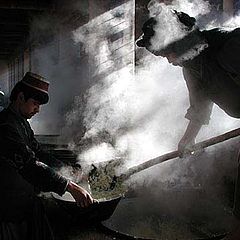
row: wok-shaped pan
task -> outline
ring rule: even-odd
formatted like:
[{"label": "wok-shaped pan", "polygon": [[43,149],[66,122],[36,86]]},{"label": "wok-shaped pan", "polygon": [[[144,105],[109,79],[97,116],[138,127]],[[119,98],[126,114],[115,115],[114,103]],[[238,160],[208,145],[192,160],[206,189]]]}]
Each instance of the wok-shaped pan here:
[{"label": "wok-shaped pan", "polygon": [[53,197],[59,205],[61,207],[68,213],[75,222],[87,224],[90,223],[97,223],[106,220],[110,218],[122,197],[120,196],[116,198],[108,200],[100,200],[86,208],[83,208],[77,205],[73,198],[72,198],[70,194],[66,193],[61,197],[54,193],[52,195]]},{"label": "wok-shaped pan", "polygon": [[[217,223],[222,221],[216,222],[214,218],[211,220],[207,218],[207,208],[216,208],[213,203],[208,206],[204,206],[206,213],[202,213],[201,209],[199,209],[199,218],[203,215],[205,216],[204,220],[194,219],[191,214],[175,215],[174,207],[169,211],[166,206],[159,211],[162,206],[156,207],[156,202],[152,201],[151,195],[148,202],[145,198],[144,201],[140,198],[125,198],[119,203],[111,218],[102,222],[102,229],[111,234],[118,236],[127,236],[127,239],[140,239],[155,240],[159,239],[161,240],[165,239],[174,240],[176,239],[181,240],[199,239],[205,240],[222,239],[230,229],[228,229]],[[223,215],[221,217],[223,222],[232,218],[222,211],[224,210],[220,210]],[[179,205],[180,209],[183,203],[180,203]]]}]

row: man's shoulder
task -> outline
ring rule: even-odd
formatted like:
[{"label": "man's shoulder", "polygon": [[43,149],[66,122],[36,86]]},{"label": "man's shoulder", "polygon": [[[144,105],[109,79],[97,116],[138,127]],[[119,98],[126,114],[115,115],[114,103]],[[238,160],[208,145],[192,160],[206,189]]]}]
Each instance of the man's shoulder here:
[{"label": "man's shoulder", "polygon": [[223,43],[227,40],[233,37],[240,37],[240,28],[229,29],[221,28],[212,28],[214,29],[206,30],[202,31],[202,33],[207,40],[210,45],[217,45]]},{"label": "man's shoulder", "polygon": [[216,55],[225,45],[229,40],[235,38],[240,39],[240,28],[229,29],[219,28],[212,28],[214,29],[206,30],[202,31],[202,33],[207,42],[209,46],[207,51],[206,52],[208,57],[212,58],[211,57]]},{"label": "man's shoulder", "polygon": [[220,27],[216,28],[208,29],[201,31],[202,33],[211,34],[215,34],[226,35],[230,34],[234,32],[238,32],[240,31],[240,27],[234,28],[229,28]]},{"label": "man's shoulder", "polygon": [[0,113],[0,124],[6,124],[10,125],[15,124],[17,120],[16,119],[13,113],[7,108],[3,109]]}]

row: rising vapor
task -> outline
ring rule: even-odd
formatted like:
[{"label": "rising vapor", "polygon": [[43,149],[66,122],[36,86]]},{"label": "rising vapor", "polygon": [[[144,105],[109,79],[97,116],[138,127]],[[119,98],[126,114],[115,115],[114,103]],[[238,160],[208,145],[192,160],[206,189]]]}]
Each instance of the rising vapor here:
[{"label": "rising vapor", "polygon": [[[125,163],[127,167],[135,165],[162,154],[175,149],[187,125],[187,120],[183,118],[189,105],[187,90],[182,75],[181,68],[169,65],[165,59],[155,57],[146,52],[145,53],[135,70],[135,75],[133,75],[133,67],[134,59],[123,68],[112,72],[105,77],[95,82],[85,95],[86,99],[84,112],[78,112],[77,103],[71,114],[83,115],[86,131],[84,137],[75,141],[72,145],[75,150],[79,151],[79,161],[89,163],[112,159],[120,157],[124,157]],[[104,18],[109,18],[109,14],[115,16],[111,11],[94,19],[87,25],[76,30],[73,34],[75,41],[83,43],[87,52],[91,57],[91,64],[95,68],[94,77],[104,72],[109,66],[114,66],[114,60],[112,57],[111,45],[109,45],[107,36],[111,31],[111,24],[99,26],[98,22],[104,21]],[[232,129],[238,125],[238,121],[229,117],[221,110],[215,106],[212,116],[211,124],[203,128],[198,137],[199,141],[222,133],[228,130]],[[183,10],[192,16],[199,17],[210,12],[208,1],[185,1],[173,1],[173,5],[169,5],[168,8]],[[118,15],[116,11],[122,12],[132,6],[127,4],[116,8],[114,14]],[[129,48],[122,49],[121,54],[128,55],[131,50],[131,44]],[[126,29],[132,21],[125,19]],[[167,172],[169,165],[165,164],[163,167],[163,171]],[[127,40],[133,42],[133,36]],[[82,147],[84,142],[87,142],[86,147]],[[186,32],[182,31],[183,37]],[[174,172],[176,177],[179,173]],[[164,175],[166,179],[169,177]]]}]

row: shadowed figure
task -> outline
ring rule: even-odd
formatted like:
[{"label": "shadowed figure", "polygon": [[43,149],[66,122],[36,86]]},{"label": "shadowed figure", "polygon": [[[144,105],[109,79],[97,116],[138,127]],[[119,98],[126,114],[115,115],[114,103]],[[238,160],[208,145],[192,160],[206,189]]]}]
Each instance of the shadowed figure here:
[{"label": "shadowed figure", "polygon": [[43,162],[47,162],[48,158],[35,138],[29,122],[27,120],[31,118],[40,111],[40,106],[47,103],[49,99],[48,92],[49,83],[41,76],[30,72],[28,72],[14,87],[11,93],[9,106],[0,112],[0,187],[1,191],[0,206],[0,240],[49,240],[53,239],[53,235],[47,219],[41,199],[37,195],[40,191],[47,192],[54,192],[62,196],[67,190],[71,194],[80,207],[87,207],[93,203],[93,199],[87,191],[73,182],[60,175]]},{"label": "shadowed figure", "polygon": [[[168,62],[173,65],[182,67],[184,77],[189,93],[189,97],[190,105],[185,116],[189,121],[187,128],[178,145],[178,149],[182,155],[187,154],[194,143],[197,135],[202,126],[209,123],[213,105],[216,104],[230,116],[236,118],[240,118],[240,69],[239,65],[240,61],[240,27],[230,31],[225,31],[218,28],[200,31],[196,23],[196,19],[183,12],[178,12],[174,10],[164,9],[162,4],[158,10],[154,9],[155,16],[152,14],[150,18],[144,23],[142,28],[143,34],[140,39],[136,43],[138,47],[143,47],[156,56],[167,58]],[[240,218],[240,178],[238,177],[236,182],[235,201],[233,212],[238,219]],[[240,224],[239,229],[227,238],[232,240],[240,239]],[[162,24],[165,20],[166,24]]]}]

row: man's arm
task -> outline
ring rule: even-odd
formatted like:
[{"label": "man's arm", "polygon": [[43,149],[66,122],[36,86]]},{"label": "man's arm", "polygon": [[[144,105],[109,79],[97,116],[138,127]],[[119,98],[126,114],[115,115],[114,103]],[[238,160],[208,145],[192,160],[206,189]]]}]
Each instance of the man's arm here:
[{"label": "man's arm", "polygon": [[178,152],[179,150],[181,154],[182,153],[187,152],[190,147],[195,144],[195,139],[202,126],[202,124],[198,122],[190,121],[189,122],[189,123],[182,138],[181,139],[178,144]]},{"label": "man's arm", "polygon": [[189,147],[195,143],[195,139],[197,136],[202,126],[203,125],[207,125],[209,121],[212,110],[213,105],[212,101],[208,99],[203,91],[200,86],[201,76],[194,72],[183,67],[183,75],[186,82],[189,93],[189,98],[190,106],[185,116],[189,121],[189,123],[182,138],[181,139],[178,145],[178,150],[182,153],[188,150]]},{"label": "man's arm", "polygon": [[[13,167],[29,182],[36,187],[43,191],[52,191],[57,193],[60,195],[64,194],[66,190],[70,192],[78,203],[83,206],[87,206],[93,202],[92,198],[88,192],[75,184],[69,181],[42,162],[39,162],[34,153],[24,142],[24,141],[18,132],[13,126],[6,124],[2,124],[0,127],[0,149],[2,154]],[[71,186],[74,184],[75,188]]]}]

